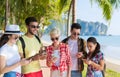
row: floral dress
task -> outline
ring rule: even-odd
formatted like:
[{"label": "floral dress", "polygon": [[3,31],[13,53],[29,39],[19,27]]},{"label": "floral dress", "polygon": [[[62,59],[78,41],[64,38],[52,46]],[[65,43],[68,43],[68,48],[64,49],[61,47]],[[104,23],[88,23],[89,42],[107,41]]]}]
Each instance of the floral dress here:
[{"label": "floral dress", "polygon": [[[103,77],[102,72],[103,71],[97,70],[90,65],[88,65],[87,72],[87,76],[85,77]],[[99,64],[100,60],[103,60],[104,59],[103,54],[104,53],[100,52],[96,54],[91,60],[96,63]]]}]

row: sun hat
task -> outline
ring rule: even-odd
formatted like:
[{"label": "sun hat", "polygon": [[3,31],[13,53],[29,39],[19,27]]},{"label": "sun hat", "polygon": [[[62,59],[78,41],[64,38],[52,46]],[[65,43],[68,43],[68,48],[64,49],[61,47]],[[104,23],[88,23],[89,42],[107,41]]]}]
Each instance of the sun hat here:
[{"label": "sun hat", "polygon": [[7,25],[5,29],[4,35],[5,34],[17,34],[21,35],[21,34],[20,30],[19,25]]}]

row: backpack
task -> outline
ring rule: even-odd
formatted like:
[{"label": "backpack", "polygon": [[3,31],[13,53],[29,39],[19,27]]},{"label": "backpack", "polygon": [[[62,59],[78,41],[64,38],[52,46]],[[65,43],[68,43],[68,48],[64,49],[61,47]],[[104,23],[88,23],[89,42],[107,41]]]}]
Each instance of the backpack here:
[{"label": "backpack", "polygon": [[[101,70],[103,77],[105,77],[106,65],[106,63],[104,63],[104,67],[102,71]],[[101,62],[97,63],[100,64],[100,63]]]},{"label": "backpack", "polygon": [[102,73],[103,77],[105,77],[106,66],[106,62],[104,65],[104,70],[103,68]]},{"label": "backpack", "polygon": [[[21,43],[23,51],[23,57],[25,58],[26,57],[25,52],[25,42],[23,38],[21,37],[18,39],[22,42]],[[37,42],[41,43],[41,41],[38,36],[35,35],[35,38],[39,41]]]}]

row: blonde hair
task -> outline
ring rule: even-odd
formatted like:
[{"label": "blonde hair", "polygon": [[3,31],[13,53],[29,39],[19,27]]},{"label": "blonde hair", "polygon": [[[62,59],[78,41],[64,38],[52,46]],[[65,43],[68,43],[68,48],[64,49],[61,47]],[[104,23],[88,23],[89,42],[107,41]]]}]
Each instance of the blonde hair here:
[{"label": "blonde hair", "polygon": [[60,30],[57,28],[53,28],[50,32],[50,37],[52,35],[56,35],[60,36]]}]

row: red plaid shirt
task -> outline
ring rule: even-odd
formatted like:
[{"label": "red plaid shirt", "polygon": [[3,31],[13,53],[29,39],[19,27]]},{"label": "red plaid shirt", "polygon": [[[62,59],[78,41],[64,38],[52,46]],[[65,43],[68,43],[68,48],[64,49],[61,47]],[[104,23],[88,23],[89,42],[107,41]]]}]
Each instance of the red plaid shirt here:
[{"label": "red plaid shirt", "polygon": [[[59,69],[61,73],[62,72],[68,69],[68,66],[71,66],[71,61],[70,52],[68,47],[69,46],[63,43],[61,43],[59,44],[60,56],[60,64],[58,68],[57,66],[58,71]],[[47,63],[48,65],[49,61],[51,61],[53,50],[53,45],[51,45],[46,48],[47,54]],[[53,63],[52,67],[51,65],[51,70],[55,70],[56,68],[55,64]]]},{"label": "red plaid shirt", "polygon": [[17,72],[16,73],[16,77],[23,77],[22,74],[21,74]]}]

